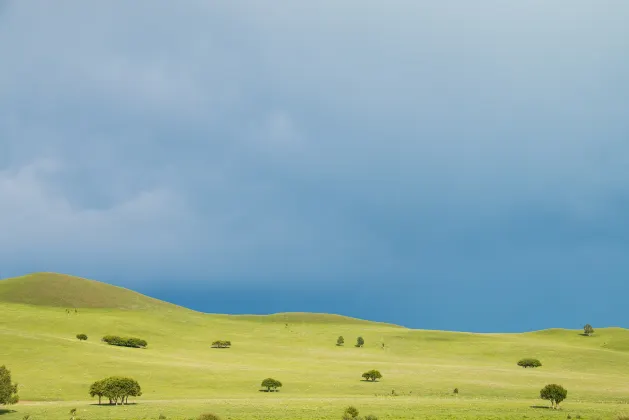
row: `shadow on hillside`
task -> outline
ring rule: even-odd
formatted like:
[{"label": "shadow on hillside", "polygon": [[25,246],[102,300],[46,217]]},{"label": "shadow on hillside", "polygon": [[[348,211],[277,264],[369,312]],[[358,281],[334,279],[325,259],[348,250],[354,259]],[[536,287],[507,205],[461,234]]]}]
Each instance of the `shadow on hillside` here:
[{"label": "shadow on hillside", "polygon": [[0,409],[0,415],[15,413],[16,412],[15,410],[5,409]]},{"label": "shadow on hillside", "polygon": [[530,406],[530,408],[537,409],[551,409],[551,407],[550,406],[546,406],[532,405],[534,406]]},{"label": "shadow on hillside", "polygon": [[595,334],[590,334],[590,335],[583,333],[579,333],[578,335],[585,337],[593,337],[594,335]]}]

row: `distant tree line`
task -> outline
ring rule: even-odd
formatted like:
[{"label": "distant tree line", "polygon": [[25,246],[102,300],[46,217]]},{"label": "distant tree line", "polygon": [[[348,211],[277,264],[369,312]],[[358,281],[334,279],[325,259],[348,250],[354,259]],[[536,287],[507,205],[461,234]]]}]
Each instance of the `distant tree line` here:
[{"label": "distant tree line", "polygon": [[137,348],[143,348],[147,347],[147,341],[142,339],[133,337],[123,337],[111,335],[107,335],[102,338],[102,341],[110,345]]}]

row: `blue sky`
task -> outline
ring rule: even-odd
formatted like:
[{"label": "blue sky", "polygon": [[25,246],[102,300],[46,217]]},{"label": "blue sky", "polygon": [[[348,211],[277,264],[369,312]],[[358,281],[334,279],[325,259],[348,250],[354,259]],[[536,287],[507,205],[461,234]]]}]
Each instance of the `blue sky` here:
[{"label": "blue sky", "polygon": [[323,0],[315,2],[243,1],[100,1],[0,1],[0,277],[39,271],[71,273],[121,285],[207,312],[266,313],[285,311],[333,312],[416,327],[474,331],[524,331],[551,327],[626,326],[625,298],[629,292],[629,38],[629,3],[622,1],[409,1]]}]

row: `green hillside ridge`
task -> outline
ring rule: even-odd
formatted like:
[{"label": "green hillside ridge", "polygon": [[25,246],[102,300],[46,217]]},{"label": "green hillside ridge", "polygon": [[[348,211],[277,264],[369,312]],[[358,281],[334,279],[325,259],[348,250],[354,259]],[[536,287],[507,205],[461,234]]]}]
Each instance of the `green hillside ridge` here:
[{"label": "green hillside ridge", "polygon": [[[629,330],[619,328],[597,328],[593,337],[580,336],[581,330],[554,329],[520,334],[484,334],[420,330],[326,314],[278,314],[267,316],[202,314],[102,283],[54,274],[38,274],[0,281],[0,364],[10,368],[23,402],[4,414],[0,407],[0,420],[15,420],[31,414],[33,420],[67,418],[68,409],[77,407],[81,419],[156,419],[162,413],[170,419],[194,418],[203,411],[214,411],[224,419],[338,419],[347,405],[356,405],[363,414],[375,413],[380,419],[449,418],[566,418],[566,414],[581,415],[583,419],[610,418],[629,411]],[[87,393],[90,383],[111,375],[133,376],[142,386],[143,394],[132,407],[97,407]],[[534,407],[548,405],[539,399],[539,390],[548,383],[560,383],[570,391],[560,413]],[[139,337],[148,341],[146,350],[105,345],[99,339],[108,334]],[[260,382],[270,376],[284,383],[281,392],[271,395],[259,392]],[[522,369],[515,364],[523,357],[537,357],[544,366],[534,369]],[[376,383],[361,382],[361,373],[377,368],[384,377]],[[231,340],[230,349],[211,349],[214,340]],[[353,347],[359,335],[366,339],[364,348]],[[345,337],[345,346],[335,346],[339,334]],[[83,342],[74,337],[83,332],[90,338]],[[67,313],[70,302],[81,309]],[[455,397],[451,391],[456,387],[460,393]]]}]

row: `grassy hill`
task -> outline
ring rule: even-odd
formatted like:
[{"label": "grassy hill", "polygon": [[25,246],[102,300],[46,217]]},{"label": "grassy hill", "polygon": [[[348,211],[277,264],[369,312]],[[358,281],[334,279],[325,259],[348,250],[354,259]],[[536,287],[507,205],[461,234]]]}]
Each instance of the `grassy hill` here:
[{"label": "grassy hill", "polygon": [[[102,283],[52,274],[44,274],[0,281],[0,365],[7,364],[20,387],[21,403],[0,416],[0,420],[22,419],[28,413],[35,419],[67,418],[68,409],[76,407],[83,419],[120,419],[157,418],[161,413],[172,419],[193,417],[204,411],[216,412],[226,419],[339,419],[345,406],[355,404],[363,414],[374,413],[382,419],[447,418],[565,418],[569,414],[587,419],[610,418],[629,409],[629,331],[620,328],[598,329],[593,337],[580,336],[580,331],[550,330],[521,334],[479,334],[416,330],[325,314],[279,314],[268,316],[235,316],[198,313]],[[121,407],[97,407],[86,393],[91,382],[112,375],[129,375],[139,380],[144,392],[137,405]],[[547,405],[538,398],[540,388],[551,382],[563,384],[569,392],[561,413],[534,407]],[[132,335],[148,340],[147,349],[111,347],[99,341],[105,334]],[[275,394],[258,392],[261,380],[269,376],[283,381],[282,392]],[[537,357],[544,365],[537,369],[522,369],[515,365],[521,357]],[[385,376],[377,383],[361,382],[361,373],[376,368]],[[211,349],[212,340],[231,340],[231,349]],[[366,339],[363,349],[352,346],[359,335]],[[74,338],[77,333],[87,333],[89,340],[81,343]],[[337,336],[344,335],[346,346],[335,346]],[[78,307],[78,313],[66,313],[65,307]],[[458,397],[451,395],[455,386],[461,391]]]}]

